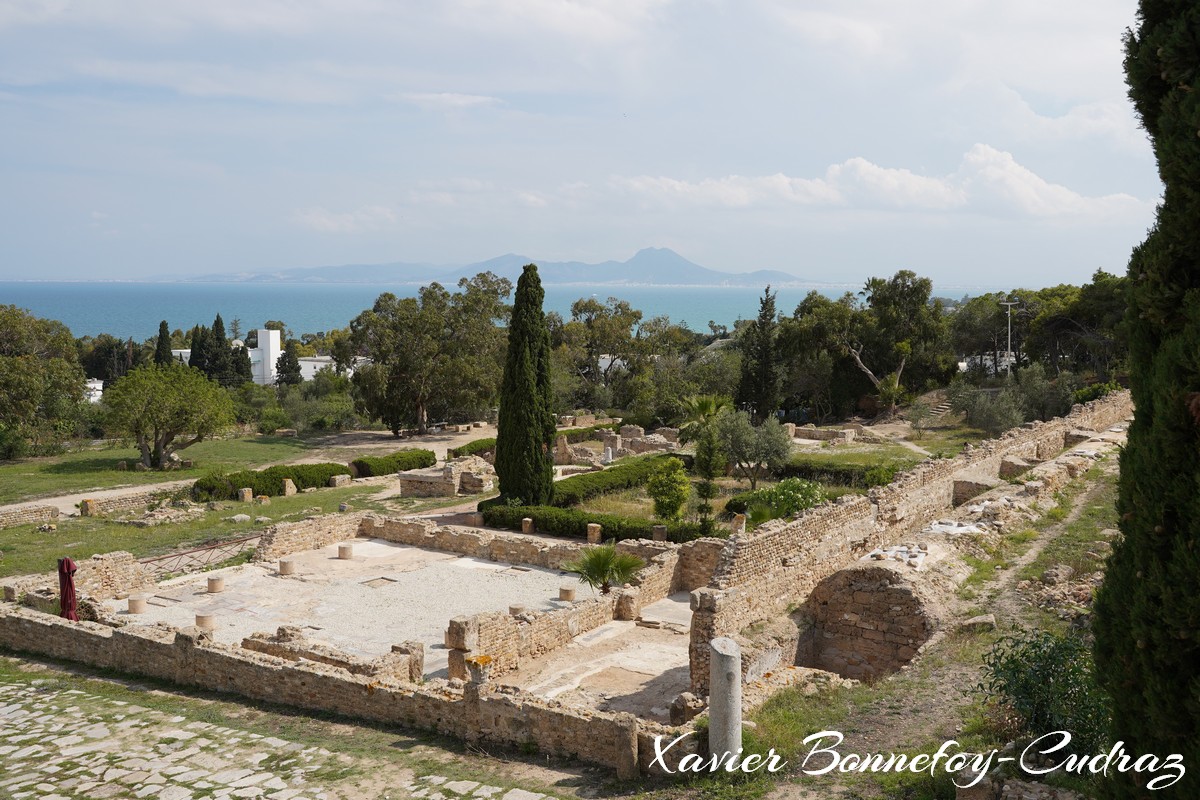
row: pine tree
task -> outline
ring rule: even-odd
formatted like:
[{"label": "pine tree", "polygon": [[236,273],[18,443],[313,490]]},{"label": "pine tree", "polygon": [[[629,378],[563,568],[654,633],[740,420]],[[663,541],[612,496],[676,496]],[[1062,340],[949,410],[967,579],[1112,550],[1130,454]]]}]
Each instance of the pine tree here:
[{"label": "pine tree", "polygon": [[1145,773],[1110,774],[1102,784],[1103,794],[1112,798],[1200,796],[1196,768],[1200,763],[1200,564],[1200,447],[1200,361],[1200,203],[1200,140],[1196,112],[1200,86],[1200,8],[1196,4],[1141,1],[1138,31],[1127,33],[1125,66],[1130,97],[1151,140],[1165,191],[1148,238],[1134,250],[1129,266],[1130,290],[1126,317],[1131,388],[1136,411],[1120,461],[1120,485],[1117,504],[1123,538],[1115,544],[1095,606],[1095,652],[1098,676],[1113,700],[1113,739],[1123,741],[1127,753],[1181,754],[1188,773],[1166,791],[1147,791]]},{"label": "pine tree", "polygon": [[768,285],[760,302],[760,309],[757,319],[751,323],[743,339],[743,356],[741,376],[737,392],[737,404],[750,412],[755,422],[759,423],[777,410],[780,403],[780,376],[776,354],[777,320],[775,298]]},{"label": "pine tree", "polygon": [[555,429],[550,378],[550,339],[542,307],[544,296],[535,264],[526,265],[517,285],[509,332],[508,347],[501,388],[495,463],[501,496],[507,499],[518,499],[526,505],[548,504],[552,498],[553,462],[551,443]]},{"label": "pine tree", "polygon": [[276,386],[297,385],[303,381],[300,364],[298,358],[296,342],[292,339],[287,344],[276,362]]},{"label": "pine tree", "polygon": [[167,322],[163,319],[160,323],[156,345],[154,359],[154,363],[159,366],[165,366],[171,364],[173,359],[172,355],[171,340],[171,336]]}]

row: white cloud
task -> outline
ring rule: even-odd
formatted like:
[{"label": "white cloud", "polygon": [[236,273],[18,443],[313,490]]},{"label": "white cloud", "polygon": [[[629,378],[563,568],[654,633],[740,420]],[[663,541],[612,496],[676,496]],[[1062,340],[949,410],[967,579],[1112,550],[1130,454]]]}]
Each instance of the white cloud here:
[{"label": "white cloud", "polygon": [[481,95],[441,92],[439,93],[405,93],[401,95],[402,99],[420,107],[431,110],[460,110],[500,105],[502,101],[498,98],[489,96]]},{"label": "white cloud", "polygon": [[322,233],[350,234],[392,229],[400,223],[401,215],[389,206],[363,206],[353,211],[337,212],[318,207],[296,212],[295,220],[303,226]]},{"label": "white cloud", "polygon": [[1087,218],[1097,221],[1111,217],[1145,212],[1147,204],[1125,193],[1090,197],[1046,180],[1018,163],[1010,153],[979,143],[965,154],[956,173],[944,176],[923,176],[906,169],[881,167],[859,156],[829,167],[822,178],[801,178],[779,174],[758,177],[732,176],[691,181],[659,176],[615,177],[610,184],[618,190],[641,198],[643,202],[668,206],[684,204],[701,207],[749,208],[794,205],[925,212],[963,210],[994,215],[1045,218]]}]

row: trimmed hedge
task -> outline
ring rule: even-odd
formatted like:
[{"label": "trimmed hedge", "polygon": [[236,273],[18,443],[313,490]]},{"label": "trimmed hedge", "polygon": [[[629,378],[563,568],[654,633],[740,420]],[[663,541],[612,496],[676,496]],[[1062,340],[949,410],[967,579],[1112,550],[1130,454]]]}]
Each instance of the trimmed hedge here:
[{"label": "trimmed hedge", "polygon": [[[649,539],[653,537],[653,526],[662,523],[646,519],[594,513],[550,506],[524,506],[490,505],[482,510],[485,523],[492,527],[521,531],[522,518],[532,518],[538,532],[585,539],[589,522],[602,525],[602,540]],[[702,535],[699,524],[687,522],[667,522],[668,540],[680,543],[698,538]]]},{"label": "trimmed hedge", "polygon": [[424,468],[434,466],[437,462],[436,456],[432,451],[420,449],[406,449],[382,457],[361,457],[352,461],[351,465],[359,477],[371,477],[395,474],[402,471]]},{"label": "trimmed hedge", "polygon": [[552,503],[556,507],[565,508],[576,506],[593,497],[642,485],[648,481],[662,455],[653,455],[631,459],[598,472],[583,473],[555,482]]},{"label": "trimmed hedge", "polygon": [[488,452],[494,452],[496,447],[496,439],[493,437],[474,440],[460,447],[448,449],[447,456],[448,459]]},{"label": "trimmed hedge", "polygon": [[556,433],[556,438],[561,435],[566,437],[568,444],[576,444],[587,441],[598,439],[597,432],[604,430],[612,431],[619,429],[622,423],[609,423],[611,424],[599,425],[576,429],[570,429]]},{"label": "trimmed hedge", "polygon": [[901,461],[889,461],[859,464],[853,463],[832,463],[814,460],[807,460],[802,456],[794,458],[775,472],[776,476],[782,478],[796,477],[828,485],[844,485],[862,489],[885,485],[891,482],[896,474],[911,468],[913,463]]},{"label": "trimmed hedge", "polygon": [[192,495],[198,500],[235,500],[239,489],[249,487],[255,495],[280,496],[283,492],[283,479],[291,479],[298,490],[325,487],[333,475],[352,474],[346,465],[329,463],[273,466],[260,471],[245,470],[227,474],[213,472],[197,480],[192,487]]}]

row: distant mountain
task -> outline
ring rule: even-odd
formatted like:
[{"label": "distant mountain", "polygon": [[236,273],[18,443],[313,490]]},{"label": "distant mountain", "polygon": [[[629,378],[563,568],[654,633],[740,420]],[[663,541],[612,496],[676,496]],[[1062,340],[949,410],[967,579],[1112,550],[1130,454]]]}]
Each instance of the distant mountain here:
[{"label": "distant mountain", "polygon": [[542,283],[549,285],[577,284],[596,285],[689,285],[755,287],[814,283],[791,274],[774,270],[761,270],[745,273],[720,272],[699,266],[667,248],[645,248],[624,262],[612,261],[597,263],[543,261],[518,254],[507,254],[484,261],[460,266],[402,262],[363,265],[359,264],[288,269],[262,273],[228,273],[199,276],[190,280],[208,282],[400,283],[423,284],[434,281],[453,286],[461,277],[472,277],[480,272],[489,271],[516,282],[525,264],[537,263]]}]

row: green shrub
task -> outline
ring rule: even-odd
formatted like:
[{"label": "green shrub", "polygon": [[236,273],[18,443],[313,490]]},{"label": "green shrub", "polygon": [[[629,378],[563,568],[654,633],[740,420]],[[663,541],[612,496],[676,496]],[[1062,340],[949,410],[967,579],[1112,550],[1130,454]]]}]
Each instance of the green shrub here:
[{"label": "green shrub", "polygon": [[676,458],[667,458],[659,461],[648,482],[647,489],[654,502],[655,514],[658,518],[666,520],[678,519],[690,493],[691,485],[684,468],[683,462]]},{"label": "green shrub", "polygon": [[192,496],[198,500],[232,500],[237,498],[237,492],[242,488],[250,488],[254,495],[278,496],[283,494],[283,479],[291,479],[298,490],[326,487],[331,476],[344,474],[349,475],[350,471],[345,465],[329,463],[273,466],[260,471],[246,470],[227,474],[219,471],[211,472],[195,482],[192,487]]},{"label": "green shrub", "polygon": [[359,477],[371,477],[396,474],[398,472],[434,466],[437,462],[436,456],[432,451],[420,449],[405,449],[386,456],[376,457],[363,456],[351,462],[351,466]]},{"label": "green shrub", "polygon": [[725,507],[727,517],[737,513],[746,513],[758,503],[771,510],[768,519],[790,517],[804,510],[818,505],[826,499],[825,491],[821,485],[815,482],[797,478],[786,478],[775,486],[735,495],[728,500]]},{"label": "green shrub", "polygon": [[565,508],[579,505],[586,500],[600,495],[644,485],[648,482],[655,469],[664,457],[660,455],[652,455],[633,459],[611,466],[605,470],[575,475],[555,483],[552,502],[554,506]]},{"label": "green shrub", "polygon": [[490,452],[494,453],[496,445],[496,438],[490,437],[471,441],[459,447],[448,449],[447,458],[451,459],[471,455],[476,455]]},{"label": "green shrub", "polygon": [[587,441],[595,440],[599,438],[597,433],[602,430],[611,431],[619,429],[622,423],[611,423],[609,424],[599,425],[583,428],[566,430],[557,433],[556,437],[560,435],[565,436],[569,444],[576,444]]},{"label": "green shrub", "polygon": [[1079,404],[1089,402],[1103,397],[1112,392],[1120,391],[1122,387],[1115,381],[1111,381],[1106,383],[1095,383],[1074,392],[1073,399],[1074,403]]},{"label": "green shrub", "polygon": [[1073,735],[1068,750],[1075,753],[1102,753],[1108,748],[1105,737],[1110,715],[1107,696],[1100,690],[1095,680],[1091,648],[1081,637],[1071,634],[1059,636],[1044,629],[1005,637],[998,641],[984,658],[983,680],[977,687],[1009,708],[1016,716],[1023,732],[1034,737],[1063,729]]},{"label": "green shrub", "polygon": [[894,479],[895,475],[911,467],[912,463],[892,460],[874,463],[834,463],[818,460],[810,460],[801,455],[793,457],[788,463],[775,472],[779,478],[798,478],[822,484],[850,486],[855,488],[864,489],[888,484]]},{"label": "green shrub", "polygon": [[[646,519],[594,513],[550,506],[515,506],[481,503],[480,507],[486,524],[492,527],[520,531],[523,518],[528,517],[533,519],[538,532],[576,538],[586,538],[588,523],[596,523],[602,525],[602,536],[603,540],[647,539],[652,538],[655,521]],[[686,542],[701,536],[700,526],[694,523],[682,522],[668,522],[668,539],[675,542]]]}]

